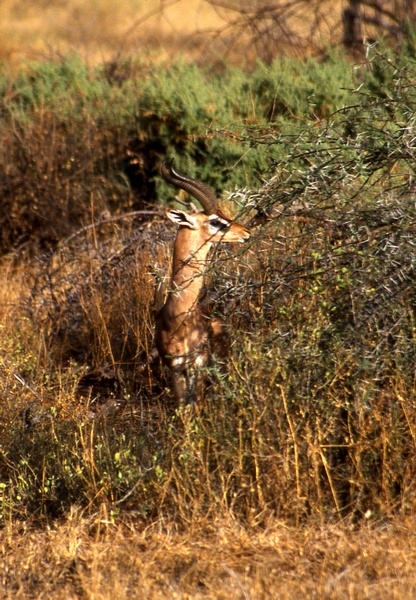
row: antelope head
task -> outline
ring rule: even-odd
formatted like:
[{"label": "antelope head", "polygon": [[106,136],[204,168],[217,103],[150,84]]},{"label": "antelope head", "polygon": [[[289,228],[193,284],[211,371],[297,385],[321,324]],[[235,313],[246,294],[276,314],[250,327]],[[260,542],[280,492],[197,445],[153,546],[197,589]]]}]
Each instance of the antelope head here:
[{"label": "antelope head", "polygon": [[244,226],[234,221],[220,209],[218,201],[211,189],[201,182],[188,177],[183,176],[174,171],[171,163],[168,165],[164,163],[161,170],[162,174],[166,180],[181,189],[191,194],[200,203],[203,208],[203,212],[191,214],[181,210],[173,209],[168,212],[168,218],[181,227],[200,232],[201,243],[210,243],[223,242],[236,243],[243,242],[250,237],[250,231]]}]

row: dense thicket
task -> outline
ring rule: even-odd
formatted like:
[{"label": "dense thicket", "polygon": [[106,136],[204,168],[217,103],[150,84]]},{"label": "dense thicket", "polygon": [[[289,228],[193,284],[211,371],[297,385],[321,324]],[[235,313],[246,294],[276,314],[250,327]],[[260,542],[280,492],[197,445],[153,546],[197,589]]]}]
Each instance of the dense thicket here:
[{"label": "dense thicket", "polygon": [[[234,69],[220,78],[184,64],[146,71],[126,64],[115,79],[104,69],[92,74],[75,61],[36,67],[3,86],[4,192],[3,252],[27,239],[46,240],[52,251],[38,254],[38,261],[25,267],[31,290],[20,300],[2,339],[3,371],[0,390],[3,429],[0,461],[4,514],[58,514],[75,502],[89,508],[101,503],[137,511],[144,518],[163,516],[181,523],[222,512],[253,523],[265,523],[271,515],[298,520],[310,515],[377,515],[414,508],[416,412],[415,377],[415,167],[416,62],[411,44],[398,54],[372,52],[367,63],[354,68],[335,55],[322,62],[276,61],[271,68],[260,65],[250,76]],[[153,316],[167,272],[173,231],[157,218],[115,219],[156,200],[167,201],[173,194],[156,175],[159,162],[175,156],[179,168],[202,179],[217,190],[238,186],[229,203],[254,227],[252,240],[237,251],[219,249],[208,274],[213,312],[225,318],[230,338],[228,358],[212,358],[206,401],[195,414],[174,411],[163,377],[156,369],[137,369],[140,356],[151,348]]]},{"label": "dense thicket", "polygon": [[157,65],[151,68],[131,62],[91,70],[77,59],[65,59],[58,63],[43,63],[23,67],[17,76],[10,78],[4,68],[0,75],[1,119],[1,163],[2,227],[0,233],[0,252],[4,253],[24,243],[36,241],[48,247],[104,212],[115,214],[142,208],[149,202],[166,202],[173,194],[158,176],[161,160],[175,157],[177,167],[204,180],[218,192],[244,185],[258,186],[260,178],[266,177],[273,161],[279,154],[279,146],[253,150],[250,139],[240,139],[247,128],[272,123],[283,127],[297,119],[317,119],[328,115],[345,104],[353,86],[350,66],[341,57],[331,56],[322,64],[311,58],[304,64],[291,60],[278,60],[270,67],[260,64],[251,76],[238,69],[232,69],[220,76],[210,74],[198,67],[181,62],[174,65]]}]

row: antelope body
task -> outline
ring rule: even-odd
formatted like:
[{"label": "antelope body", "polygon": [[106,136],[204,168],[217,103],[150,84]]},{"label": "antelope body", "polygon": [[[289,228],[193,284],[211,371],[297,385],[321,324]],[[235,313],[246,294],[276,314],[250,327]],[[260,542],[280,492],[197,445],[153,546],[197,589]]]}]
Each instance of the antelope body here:
[{"label": "antelope body", "polygon": [[166,302],[157,315],[155,339],[156,347],[162,360],[171,370],[174,395],[178,402],[193,404],[202,393],[203,379],[201,370],[208,362],[208,342],[210,323],[199,304],[200,292],[204,282],[204,273],[212,245],[219,242],[243,242],[251,236],[247,227],[233,221],[220,210],[217,199],[212,191],[202,183],[176,173],[170,165],[163,164],[162,173],[165,179],[177,187],[186,191],[201,203],[204,212],[191,214],[185,211],[173,209],[168,214],[168,218],[179,225],[174,247],[171,282]]}]

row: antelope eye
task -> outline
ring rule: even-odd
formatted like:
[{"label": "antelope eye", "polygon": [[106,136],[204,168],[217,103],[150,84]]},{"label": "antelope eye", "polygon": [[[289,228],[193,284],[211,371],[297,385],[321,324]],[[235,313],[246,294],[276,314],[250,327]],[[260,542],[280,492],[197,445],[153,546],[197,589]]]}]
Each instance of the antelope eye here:
[{"label": "antelope eye", "polygon": [[222,230],[228,227],[228,223],[225,222],[219,219],[214,219],[210,221],[210,225],[214,227],[215,229]]}]

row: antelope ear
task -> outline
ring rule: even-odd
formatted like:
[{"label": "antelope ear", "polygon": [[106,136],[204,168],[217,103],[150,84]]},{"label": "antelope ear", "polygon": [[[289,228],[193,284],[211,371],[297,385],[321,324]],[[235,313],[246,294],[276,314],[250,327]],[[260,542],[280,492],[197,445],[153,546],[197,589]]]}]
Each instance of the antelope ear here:
[{"label": "antelope ear", "polygon": [[183,211],[174,209],[168,212],[167,216],[170,220],[179,225],[187,227],[191,229],[196,229],[198,228],[197,224],[197,220],[191,215]]}]

